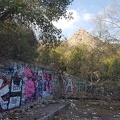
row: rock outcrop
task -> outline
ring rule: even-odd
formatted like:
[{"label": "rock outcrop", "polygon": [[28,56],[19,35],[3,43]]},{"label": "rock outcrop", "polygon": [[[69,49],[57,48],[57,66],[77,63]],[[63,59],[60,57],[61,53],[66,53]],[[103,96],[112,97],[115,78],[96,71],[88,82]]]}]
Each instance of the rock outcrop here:
[{"label": "rock outcrop", "polygon": [[71,46],[78,46],[79,44],[83,44],[87,45],[88,49],[92,49],[96,48],[101,45],[102,41],[98,39],[98,38],[93,36],[89,33],[86,31],[82,29],[80,29],[68,40],[68,44],[71,48]]}]

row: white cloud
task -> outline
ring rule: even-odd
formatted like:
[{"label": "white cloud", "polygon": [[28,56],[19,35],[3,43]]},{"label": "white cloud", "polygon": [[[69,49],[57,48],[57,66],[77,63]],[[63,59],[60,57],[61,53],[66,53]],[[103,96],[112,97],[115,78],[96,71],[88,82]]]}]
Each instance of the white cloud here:
[{"label": "white cloud", "polygon": [[61,30],[68,29],[74,27],[74,24],[80,20],[80,15],[76,12],[78,11],[72,10],[68,10],[68,12],[72,12],[73,13],[72,16],[74,19],[68,20],[64,18],[63,18],[56,22],[53,22],[53,24],[59,29],[63,29]]},{"label": "white cloud", "polygon": [[83,20],[88,21],[90,21],[92,19],[93,15],[89,13],[84,13],[83,16]]},{"label": "white cloud", "polygon": [[55,26],[59,29],[62,29],[63,36],[64,35],[68,38],[70,38],[78,29],[82,28],[86,30],[90,29],[90,24],[92,23],[90,23],[93,16],[94,15],[90,13],[85,10],[86,9],[79,10],[79,12],[76,10],[75,10],[71,9],[73,10],[68,10],[68,12],[72,12],[72,14],[73,12],[72,17],[75,19],[67,20],[64,18],[63,18],[56,22],[53,22],[54,26]]},{"label": "white cloud", "polygon": [[64,18],[63,18],[56,22],[53,22],[54,25],[59,29],[65,30],[70,29],[72,29],[81,25],[82,26],[84,22],[84,25],[86,21],[87,22],[91,21],[92,17],[93,19],[93,14],[89,13],[84,10],[79,13],[75,10],[68,10],[68,12],[72,12],[73,13],[72,16],[74,19],[68,20]]}]

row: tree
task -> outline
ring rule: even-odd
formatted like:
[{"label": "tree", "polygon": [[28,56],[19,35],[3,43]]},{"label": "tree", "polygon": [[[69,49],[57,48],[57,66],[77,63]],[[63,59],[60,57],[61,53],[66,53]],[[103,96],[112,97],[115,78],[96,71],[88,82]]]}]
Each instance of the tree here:
[{"label": "tree", "polygon": [[113,0],[113,2],[111,3],[112,4],[104,8],[102,12],[96,15],[95,16],[93,20],[94,26],[95,24],[95,28],[94,32],[95,31],[97,36],[101,39],[105,41],[115,42],[119,42],[120,36],[119,38],[120,30],[120,4],[119,0]]},{"label": "tree", "polygon": [[13,21],[9,19],[5,21],[1,24],[0,25],[0,57],[10,58],[12,59],[19,60],[23,61],[28,62],[32,61],[36,59],[38,54],[37,50],[38,42],[36,39],[34,34],[32,30],[28,30],[26,27],[22,26],[20,26]]},{"label": "tree", "polygon": [[[46,37],[52,39],[58,39],[60,38],[61,30],[58,30],[53,26],[52,21],[55,20],[59,20],[61,16],[63,16],[67,17],[67,13],[66,9],[67,7],[73,0],[38,0],[0,0],[0,22],[2,22],[9,18],[16,20],[18,24],[20,22],[28,26],[33,23],[34,24],[39,26],[42,32],[43,38],[47,39],[46,38]],[[69,18],[69,15],[68,16]],[[59,37],[56,37],[57,36]],[[53,38],[50,38],[51,37]]]}]

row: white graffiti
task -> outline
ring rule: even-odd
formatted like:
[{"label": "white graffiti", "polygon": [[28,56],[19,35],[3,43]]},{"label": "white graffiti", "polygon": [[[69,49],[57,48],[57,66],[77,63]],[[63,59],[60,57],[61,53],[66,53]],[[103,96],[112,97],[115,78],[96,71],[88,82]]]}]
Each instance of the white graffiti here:
[{"label": "white graffiti", "polygon": [[72,80],[69,79],[67,82],[66,89],[65,91],[68,92],[73,92],[73,85]]},{"label": "white graffiti", "polygon": [[[4,86],[1,90],[0,88],[0,105],[3,110],[6,110],[7,108],[8,101],[4,101],[2,98],[2,96],[8,93],[9,91],[9,86],[8,85]],[[0,87],[1,87],[3,83],[3,79],[0,79]]]},{"label": "white graffiti", "polygon": [[21,89],[22,84],[22,80],[20,80],[18,85],[14,84],[14,80],[12,80],[11,88],[11,92],[21,92],[21,90],[22,88]]},{"label": "white graffiti", "polygon": [[16,96],[14,97],[10,97],[10,101],[8,109],[9,107],[9,109],[17,107],[21,106],[20,105],[20,96]]}]

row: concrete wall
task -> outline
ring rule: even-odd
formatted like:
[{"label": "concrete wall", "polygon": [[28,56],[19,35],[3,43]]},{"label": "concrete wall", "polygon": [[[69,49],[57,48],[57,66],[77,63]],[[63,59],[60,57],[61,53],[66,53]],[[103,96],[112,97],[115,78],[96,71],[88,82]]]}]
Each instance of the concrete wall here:
[{"label": "concrete wall", "polygon": [[104,88],[95,84],[96,85],[91,85],[91,84],[81,80],[76,80],[73,76],[69,75],[66,75],[63,80],[64,89],[63,94],[64,94],[68,97],[74,97],[78,98],[83,97],[89,97],[94,96],[96,97],[104,95]]},{"label": "concrete wall", "polygon": [[59,87],[56,87],[56,85],[59,86],[57,74],[55,74],[55,72],[48,70],[46,70],[37,66],[33,65],[26,64],[21,62],[7,61],[5,63],[5,61],[1,63],[0,64],[0,113],[16,108],[20,107],[21,105],[24,106],[25,104],[34,102],[36,100],[40,101],[42,98],[46,98],[54,95],[55,91],[58,91]]}]

